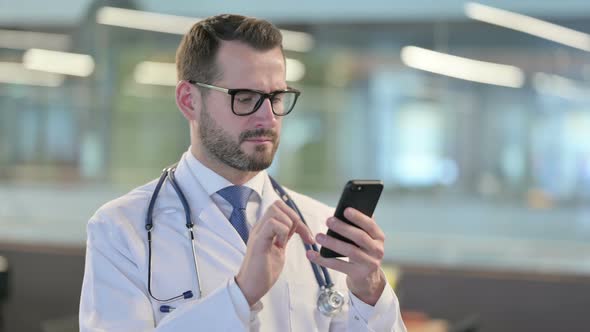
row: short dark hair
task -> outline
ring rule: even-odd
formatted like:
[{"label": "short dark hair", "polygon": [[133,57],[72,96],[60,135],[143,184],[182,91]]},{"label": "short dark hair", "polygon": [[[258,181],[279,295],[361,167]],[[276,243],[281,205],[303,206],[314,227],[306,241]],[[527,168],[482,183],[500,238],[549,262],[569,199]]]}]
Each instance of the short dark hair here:
[{"label": "short dark hair", "polygon": [[215,61],[221,41],[240,41],[258,50],[266,51],[279,46],[282,52],[282,36],[279,29],[269,22],[265,20],[233,14],[223,14],[206,18],[194,24],[188,33],[184,35],[176,53],[177,79],[182,80],[193,80],[205,83],[211,83],[220,77],[222,73],[216,65]]}]

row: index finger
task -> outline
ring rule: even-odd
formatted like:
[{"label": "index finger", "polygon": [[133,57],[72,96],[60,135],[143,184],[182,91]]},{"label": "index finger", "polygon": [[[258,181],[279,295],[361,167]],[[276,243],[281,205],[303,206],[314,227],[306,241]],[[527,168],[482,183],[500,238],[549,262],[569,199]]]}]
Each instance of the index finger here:
[{"label": "index finger", "polygon": [[374,240],[384,240],[385,237],[383,232],[377,224],[374,219],[351,207],[347,207],[344,212],[344,215],[349,221],[363,230],[371,236]]},{"label": "index finger", "polygon": [[294,233],[299,234],[303,241],[308,244],[314,244],[314,237],[311,231],[308,227],[303,221],[300,217],[298,213],[287,204],[283,201],[280,202],[283,203],[278,205],[284,213],[286,213],[293,222],[293,226],[290,230],[289,237]]}]

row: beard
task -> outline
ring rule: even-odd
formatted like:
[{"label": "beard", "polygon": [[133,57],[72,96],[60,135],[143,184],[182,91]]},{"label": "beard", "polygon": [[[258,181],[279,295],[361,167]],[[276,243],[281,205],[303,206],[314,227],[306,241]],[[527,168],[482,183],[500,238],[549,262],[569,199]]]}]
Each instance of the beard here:
[{"label": "beard", "polygon": [[[199,136],[204,147],[209,153],[213,157],[224,164],[241,171],[261,171],[268,168],[271,164],[273,160],[279,144],[279,138],[275,130],[261,128],[242,132],[239,136],[237,142],[212,118],[204,105],[203,106],[199,123]],[[265,145],[259,145],[255,146],[254,152],[249,155],[241,149],[241,144],[247,139],[263,137],[272,141],[272,148],[269,148]]]}]

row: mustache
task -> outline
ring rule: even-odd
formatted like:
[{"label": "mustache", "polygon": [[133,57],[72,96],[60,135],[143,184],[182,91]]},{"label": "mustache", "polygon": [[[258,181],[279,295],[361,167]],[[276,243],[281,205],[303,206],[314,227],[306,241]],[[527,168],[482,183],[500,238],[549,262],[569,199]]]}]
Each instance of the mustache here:
[{"label": "mustache", "polygon": [[251,130],[243,132],[240,134],[239,141],[242,142],[245,140],[255,138],[263,138],[272,140],[274,143],[277,139],[277,134],[275,130],[269,129],[259,128],[257,129]]}]

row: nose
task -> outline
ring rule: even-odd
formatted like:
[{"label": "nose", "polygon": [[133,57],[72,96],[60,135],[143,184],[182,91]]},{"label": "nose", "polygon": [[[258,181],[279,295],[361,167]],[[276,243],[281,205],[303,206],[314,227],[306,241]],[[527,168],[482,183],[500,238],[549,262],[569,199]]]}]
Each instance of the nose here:
[{"label": "nose", "polygon": [[253,114],[257,121],[257,123],[256,127],[265,127],[267,124],[272,122],[276,120],[276,116],[274,114],[272,110],[272,106],[271,102],[269,98],[265,98],[262,103],[258,110]]}]

